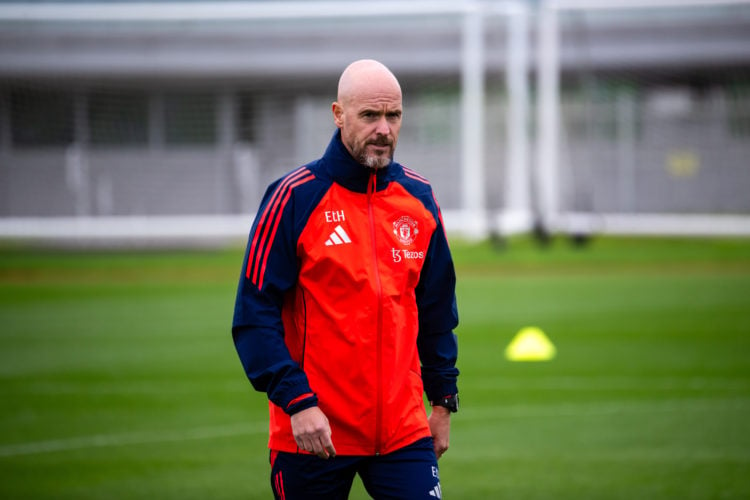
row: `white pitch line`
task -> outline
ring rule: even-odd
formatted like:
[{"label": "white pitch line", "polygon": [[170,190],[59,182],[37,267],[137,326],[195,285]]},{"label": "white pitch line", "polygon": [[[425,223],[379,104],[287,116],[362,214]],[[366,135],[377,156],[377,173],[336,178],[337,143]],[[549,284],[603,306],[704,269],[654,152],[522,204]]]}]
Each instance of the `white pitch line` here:
[{"label": "white pitch line", "polygon": [[157,431],[122,434],[105,434],[82,436],[71,438],[2,445],[0,449],[0,458],[95,448],[160,443],[212,439],[234,436],[258,434],[268,430],[267,424],[262,424],[257,423],[241,423],[230,425],[206,427],[175,431]]}]

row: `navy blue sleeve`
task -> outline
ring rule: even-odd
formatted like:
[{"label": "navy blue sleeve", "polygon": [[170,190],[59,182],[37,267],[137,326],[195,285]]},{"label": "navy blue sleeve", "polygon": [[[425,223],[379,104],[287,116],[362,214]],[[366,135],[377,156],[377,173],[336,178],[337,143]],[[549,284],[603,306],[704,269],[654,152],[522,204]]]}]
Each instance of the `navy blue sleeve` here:
[{"label": "navy blue sleeve", "polygon": [[422,368],[422,378],[428,399],[432,401],[457,393],[457,379],[459,372],[456,366],[458,348],[457,339],[453,331],[458,326],[458,315],[455,291],[456,277],[453,262],[438,207],[434,203],[429,207],[439,224],[432,236],[416,292],[419,315],[419,333],[417,342]]},{"label": "navy blue sleeve", "polygon": [[265,195],[251,230],[246,251],[236,297],[232,330],[234,344],[246,374],[255,389],[267,393],[269,399],[290,414],[317,403],[305,374],[297,363],[291,357],[284,340],[284,329],[282,319],[282,307],[286,293],[295,285],[298,269],[296,250],[296,228],[293,191],[295,187],[312,179],[312,175],[305,169],[300,169],[271,185]]}]

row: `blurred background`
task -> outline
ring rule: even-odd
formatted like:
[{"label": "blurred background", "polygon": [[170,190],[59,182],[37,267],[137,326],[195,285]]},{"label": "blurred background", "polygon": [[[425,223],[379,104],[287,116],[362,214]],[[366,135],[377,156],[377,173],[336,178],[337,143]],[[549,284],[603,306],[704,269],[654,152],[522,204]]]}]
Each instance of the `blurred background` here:
[{"label": "blurred background", "polygon": [[285,172],[320,156],[334,129],[330,113],[339,74],[349,61],[374,57],[389,66],[402,81],[406,114],[396,159],[432,180],[450,230],[473,238],[530,231],[584,233],[750,234],[750,2],[741,0],[575,1],[499,1],[367,2],[103,2],[0,3],[0,236],[69,239],[243,237],[267,183]]},{"label": "blurred background", "polygon": [[[441,205],[456,267],[461,411],[453,418],[450,450],[440,461],[441,488],[450,499],[750,499],[750,0],[581,0],[125,2],[96,1],[0,2],[0,499],[268,499],[267,399],[251,389],[237,357],[230,333],[236,286],[253,217],[268,182],[321,155],[334,130],[330,109],[340,72],[355,59],[375,57],[390,67],[403,85],[405,114],[395,159],[430,178]],[[557,353],[528,361],[507,351],[519,338],[533,352]],[[369,498],[357,479],[351,499]]]}]

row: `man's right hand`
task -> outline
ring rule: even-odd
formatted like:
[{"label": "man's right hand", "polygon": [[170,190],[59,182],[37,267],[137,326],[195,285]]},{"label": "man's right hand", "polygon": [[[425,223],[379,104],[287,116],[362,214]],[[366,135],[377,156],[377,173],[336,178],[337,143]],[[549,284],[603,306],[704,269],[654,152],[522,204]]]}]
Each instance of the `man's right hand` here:
[{"label": "man's right hand", "polygon": [[301,411],[291,416],[291,425],[294,438],[300,449],[315,454],[321,458],[326,459],[330,457],[334,457],[336,454],[331,438],[331,429],[327,418],[323,412],[317,407],[312,407]]}]

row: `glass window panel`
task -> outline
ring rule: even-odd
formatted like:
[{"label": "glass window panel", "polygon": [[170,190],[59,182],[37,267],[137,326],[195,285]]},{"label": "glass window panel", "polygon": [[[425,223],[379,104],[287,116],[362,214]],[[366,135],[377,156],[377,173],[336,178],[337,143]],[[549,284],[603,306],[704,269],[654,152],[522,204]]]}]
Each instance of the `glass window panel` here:
[{"label": "glass window panel", "polygon": [[73,94],[50,90],[24,89],[14,89],[10,93],[11,140],[14,146],[22,147],[39,146],[62,146],[71,144],[74,140]]},{"label": "glass window panel", "polygon": [[166,95],[164,101],[165,135],[166,144],[179,145],[202,144],[212,144],[216,142],[217,137],[216,96],[209,93],[175,93]]},{"label": "glass window panel", "polygon": [[145,92],[128,92],[108,90],[96,90],[89,95],[88,111],[90,142],[95,145],[139,145],[146,144],[148,137],[148,98]]},{"label": "glass window panel", "polygon": [[255,101],[252,94],[240,94],[238,101],[237,129],[237,136],[239,141],[249,143],[255,142],[257,138],[256,125],[256,119],[257,113],[255,107]]}]

